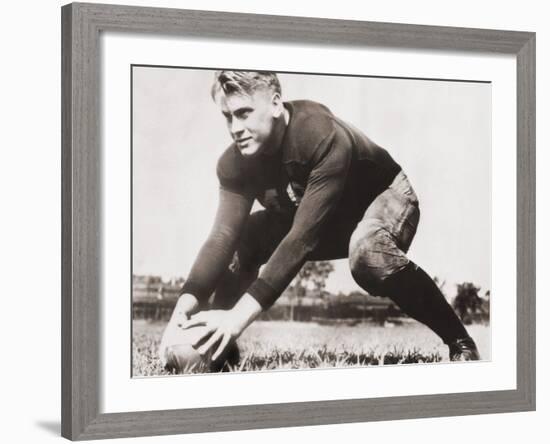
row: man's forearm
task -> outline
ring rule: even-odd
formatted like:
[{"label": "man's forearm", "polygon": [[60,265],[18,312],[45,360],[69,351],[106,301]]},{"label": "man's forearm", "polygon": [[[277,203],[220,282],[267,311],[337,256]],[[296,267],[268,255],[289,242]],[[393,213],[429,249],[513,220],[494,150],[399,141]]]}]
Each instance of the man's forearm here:
[{"label": "man's forearm", "polygon": [[181,290],[180,294],[187,293],[193,294],[204,305],[215,289],[219,279],[229,264],[233,255],[239,235],[249,215],[253,200],[250,196],[241,195],[224,189],[220,189],[219,204],[211,232],[198,255]]}]

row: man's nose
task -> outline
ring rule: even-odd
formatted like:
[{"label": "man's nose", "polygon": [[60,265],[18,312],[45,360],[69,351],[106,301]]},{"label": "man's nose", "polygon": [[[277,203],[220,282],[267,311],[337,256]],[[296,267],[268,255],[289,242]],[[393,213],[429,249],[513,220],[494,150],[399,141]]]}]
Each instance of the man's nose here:
[{"label": "man's nose", "polygon": [[233,118],[231,122],[231,132],[233,135],[237,135],[242,132],[243,132],[244,128],[243,124],[242,123],[239,119],[235,118]]}]

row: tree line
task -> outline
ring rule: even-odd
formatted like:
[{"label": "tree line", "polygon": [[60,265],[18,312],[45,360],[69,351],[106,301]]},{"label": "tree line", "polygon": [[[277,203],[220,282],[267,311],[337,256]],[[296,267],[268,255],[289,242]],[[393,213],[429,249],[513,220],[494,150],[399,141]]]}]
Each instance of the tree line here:
[{"label": "tree line", "polygon": [[[331,261],[317,261],[306,263],[287,289],[272,308],[261,315],[260,319],[273,320],[331,322],[342,321],[353,323],[367,320],[383,325],[389,323],[398,324],[406,317],[392,301],[386,298],[372,297],[366,293],[357,291],[352,293],[335,295],[325,291],[327,277],[335,270]],[[171,314],[184,279],[179,278],[166,283],[156,276],[133,276],[133,319],[168,320]],[[490,290],[482,298],[479,294],[481,288],[470,281],[457,285],[456,293],[450,304],[465,324],[478,323],[488,323],[490,316]],[[434,281],[442,288],[446,284],[435,277]]]}]

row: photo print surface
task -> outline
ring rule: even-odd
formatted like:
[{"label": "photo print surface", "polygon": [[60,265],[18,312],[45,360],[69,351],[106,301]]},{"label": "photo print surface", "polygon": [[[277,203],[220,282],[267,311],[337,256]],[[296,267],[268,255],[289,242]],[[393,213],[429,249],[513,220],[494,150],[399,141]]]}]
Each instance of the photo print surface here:
[{"label": "photo print surface", "polygon": [[290,73],[133,65],[131,70],[132,160],[132,376],[139,377],[202,373],[289,370],[379,365],[449,364],[491,359],[491,84],[487,82]]}]

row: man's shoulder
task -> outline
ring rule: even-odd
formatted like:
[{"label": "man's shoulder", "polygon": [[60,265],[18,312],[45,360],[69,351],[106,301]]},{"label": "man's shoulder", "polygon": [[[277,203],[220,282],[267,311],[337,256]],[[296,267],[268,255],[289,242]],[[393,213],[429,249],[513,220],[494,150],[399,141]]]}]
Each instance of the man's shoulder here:
[{"label": "man's shoulder", "polygon": [[328,107],[318,102],[307,100],[299,100],[287,102],[292,108],[292,122],[295,127],[294,129],[299,130],[295,136],[307,136],[314,137],[329,133],[333,128],[333,120],[334,116]]},{"label": "man's shoulder", "polygon": [[228,147],[227,147],[218,160],[216,171],[219,179],[221,183],[228,181],[233,182],[239,179],[242,175],[244,166],[237,151],[234,142]]},{"label": "man's shoulder", "polygon": [[[300,151],[303,156],[311,155],[316,148],[335,131],[334,116],[328,107],[320,103],[308,100],[289,101],[288,103],[292,111],[292,115],[289,130],[289,135],[288,139],[291,146],[296,151]],[[299,153],[296,152],[288,154],[292,157],[296,157]]]},{"label": "man's shoulder", "polygon": [[222,154],[218,160],[216,171],[219,183],[224,188],[235,192],[247,194],[254,193],[258,183],[258,174],[257,170],[258,164],[253,160],[244,158],[240,153],[233,142]]}]

